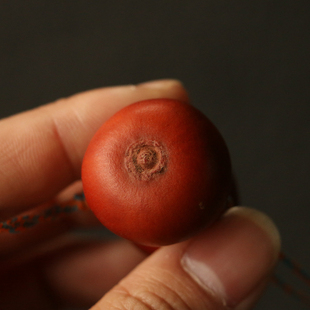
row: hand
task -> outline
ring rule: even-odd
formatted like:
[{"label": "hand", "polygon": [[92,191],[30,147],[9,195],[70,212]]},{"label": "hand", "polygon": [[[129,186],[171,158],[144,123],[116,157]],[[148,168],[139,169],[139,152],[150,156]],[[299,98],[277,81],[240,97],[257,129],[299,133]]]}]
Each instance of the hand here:
[{"label": "hand", "polygon": [[[100,225],[91,212],[82,212],[40,224],[19,234],[0,234],[0,309],[9,310],[62,309],[66,306],[77,307],[89,307],[94,304],[92,310],[107,309],[226,309],[227,306],[234,309],[250,309],[261,294],[276,263],[279,251],[279,235],[273,223],[264,215],[253,209],[233,207],[218,222],[192,239],[179,244],[161,248],[148,257],[138,248],[125,240],[105,241],[72,233],[72,229]],[[186,92],[177,81],[166,80],[132,86],[113,87],[85,92],[0,121],[0,220],[2,221],[52,199],[62,200],[82,186],[79,181],[81,164],[84,152],[91,138],[100,125],[122,107],[139,100],[164,97],[188,101]]]}]

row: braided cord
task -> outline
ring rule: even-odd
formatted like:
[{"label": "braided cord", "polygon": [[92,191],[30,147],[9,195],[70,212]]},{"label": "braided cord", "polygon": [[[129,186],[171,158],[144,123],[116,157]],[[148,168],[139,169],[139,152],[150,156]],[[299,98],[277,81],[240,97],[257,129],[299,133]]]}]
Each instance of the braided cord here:
[{"label": "braided cord", "polygon": [[47,205],[42,205],[34,209],[5,221],[0,222],[0,233],[16,233],[21,232],[34,226],[42,222],[49,220],[55,219],[60,216],[67,215],[80,210],[87,210],[88,208],[86,203],[84,193],[78,193],[80,194],[75,194],[73,198],[67,201],[59,203],[51,203]]}]

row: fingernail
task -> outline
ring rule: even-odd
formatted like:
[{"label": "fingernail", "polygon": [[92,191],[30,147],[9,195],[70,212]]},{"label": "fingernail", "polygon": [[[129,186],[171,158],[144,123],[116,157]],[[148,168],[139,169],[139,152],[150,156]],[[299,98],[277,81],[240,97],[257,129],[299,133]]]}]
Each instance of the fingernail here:
[{"label": "fingernail", "polygon": [[138,84],[137,86],[140,87],[155,89],[168,89],[177,86],[181,86],[182,84],[179,80],[173,79],[162,79],[158,80],[150,81]]},{"label": "fingernail", "polygon": [[220,221],[215,224],[192,241],[188,246],[182,258],[182,265],[184,269],[200,286],[213,295],[221,300],[223,304],[229,307],[234,307],[247,297],[255,287],[264,280],[264,278],[270,274],[277,261],[278,255],[280,248],[280,239],[278,231],[272,221],[265,215],[255,210],[248,208],[235,207],[228,211]]}]

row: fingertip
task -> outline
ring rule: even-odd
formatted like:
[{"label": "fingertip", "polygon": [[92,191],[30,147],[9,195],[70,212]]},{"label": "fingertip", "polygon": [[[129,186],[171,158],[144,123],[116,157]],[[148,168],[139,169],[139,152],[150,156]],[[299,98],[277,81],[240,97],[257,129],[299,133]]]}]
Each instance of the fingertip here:
[{"label": "fingertip", "polygon": [[279,256],[279,253],[281,249],[281,236],[279,231],[274,221],[265,213],[253,208],[237,206],[230,209],[226,212],[226,216],[231,216],[244,217],[251,221],[260,228],[266,233],[272,245],[274,256],[274,260],[277,261]]},{"label": "fingertip", "polygon": [[218,297],[224,305],[234,307],[247,297],[254,288],[266,278],[270,275],[278,259],[280,247],[280,237],[276,227],[268,216],[256,210],[242,207],[235,207],[227,211],[227,212],[222,218],[210,228],[192,240],[187,247],[182,259],[182,264],[185,271],[203,288],[210,293]]},{"label": "fingertip", "polygon": [[160,92],[166,91],[168,92],[165,97],[163,97],[161,93],[157,95],[159,99],[160,97],[164,98],[176,99],[178,100],[189,103],[189,95],[182,82],[182,81],[175,79],[158,79],[160,80],[155,80],[141,83],[136,85],[140,90],[142,89],[146,89],[151,90],[155,92],[157,91]]}]

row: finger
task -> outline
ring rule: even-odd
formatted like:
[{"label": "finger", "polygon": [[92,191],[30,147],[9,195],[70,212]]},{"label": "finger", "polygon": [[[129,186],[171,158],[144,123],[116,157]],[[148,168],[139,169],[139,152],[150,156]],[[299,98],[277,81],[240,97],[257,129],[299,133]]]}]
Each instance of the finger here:
[{"label": "finger", "polygon": [[243,208],[232,208],[225,216],[210,228],[191,240],[183,243],[161,248],[147,259],[110,291],[94,306],[91,310],[108,309],[200,309],[224,309],[236,307],[251,294],[260,283],[269,276],[277,261],[279,249],[279,235],[274,225],[266,216],[254,210]]},{"label": "finger", "polygon": [[147,255],[141,251],[129,242],[124,240],[118,240],[113,242],[95,242],[87,244],[77,244],[77,246],[70,247],[65,250],[60,251],[46,262],[44,268],[45,279],[54,295],[59,302],[65,305],[80,307],[89,307],[97,301],[109,290],[138,265]]},{"label": "finger", "polygon": [[164,97],[182,100],[187,100],[186,92],[179,82],[172,80],[166,80],[134,86],[111,87],[85,92],[56,102],[0,121],[0,142],[1,146],[0,155],[0,221],[24,210],[30,206],[38,204],[51,198],[62,189],[80,177],[80,167],[84,152],[91,138],[100,125],[121,108],[133,102],[146,99]]},{"label": "finger", "polygon": [[0,295],[1,305],[10,305],[4,309],[20,309],[21,305],[23,310],[34,309],[45,309],[50,305],[54,305],[53,309],[63,306],[89,307],[145,258],[144,254],[128,242],[121,240],[114,241],[97,238],[68,234],[52,241],[41,247],[34,255],[21,259],[17,258],[9,264],[1,264],[0,269],[1,278],[0,285]]}]

